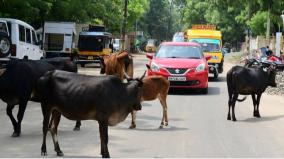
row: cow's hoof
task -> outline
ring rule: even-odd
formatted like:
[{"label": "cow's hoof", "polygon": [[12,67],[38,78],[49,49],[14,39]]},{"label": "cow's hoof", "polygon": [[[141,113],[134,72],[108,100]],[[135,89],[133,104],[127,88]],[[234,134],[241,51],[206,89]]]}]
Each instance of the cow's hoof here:
[{"label": "cow's hoof", "polygon": [[57,152],[57,156],[64,156],[64,153],[62,151],[58,151],[60,152]]},{"label": "cow's hoof", "polygon": [[229,116],[228,115],[227,120],[231,120],[231,117]]},{"label": "cow's hoof", "polygon": [[103,153],[102,158],[110,158],[110,155],[109,154],[105,154],[105,156]]},{"label": "cow's hoof", "polygon": [[261,118],[260,114],[258,114],[254,117]]},{"label": "cow's hoof", "polygon": [[10,136],[13,137],[19,137],[20,135],[20,133],[18,132],[12,132],[14,133]]},{"label": "cow's hoof", "polygon": [[165,122],[165,126],[168,126],[168,122]]},{"label": "cow's hoof", "polygon": [[159,129],[163,129],[163,125],[161,125],[160,124]]},{"label": "cow's hoof", "polygon": [[233,122],[237,121],[234,117],[232,121],[235,121]]},{"label": "cow's hoof", "polygon": [[75,126],[73,129],[73,131],[79,131],[80,129],[80,127]]},{"label": "cow's hoof", "polygon": [[136,127],[136,125],[132,125],[128,128],[131,129],[135,129]]},{"label": "cow's hoof", "polygon": [[41,154],[41,156],[47,156],[47,152],[46,151],[42,151]]}]

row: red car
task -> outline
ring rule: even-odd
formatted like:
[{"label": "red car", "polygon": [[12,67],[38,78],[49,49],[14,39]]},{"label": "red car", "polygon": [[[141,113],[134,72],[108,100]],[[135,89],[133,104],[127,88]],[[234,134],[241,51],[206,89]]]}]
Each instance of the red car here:
[{"label": "red car", "polygon": [[147,73],[149,76],[154,75],[161,75],[167,78],[170,82],[170,88],[196,88],[201,89],[202,93],[207,94],[208,90],[208,66],[207,61],[212,57],[204,57],[201,47],[198,43],[188,42],[163,42],[160,46],[156,53],[154,54],[147,53],[146,55],[150,60],[148,64],[148,68],[149,68]]}]

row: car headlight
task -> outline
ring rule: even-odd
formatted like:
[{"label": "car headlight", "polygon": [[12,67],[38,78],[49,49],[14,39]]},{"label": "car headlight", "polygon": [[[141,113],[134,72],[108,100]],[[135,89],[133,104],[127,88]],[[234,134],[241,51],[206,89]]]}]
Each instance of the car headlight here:
[{"label": "car headlight", "polygon": [[151,64],[151,70],[157,72],[160,70],[159,66],[153,62]]},{"label": "car headlight", "polygon": [[199,64],[196,68],[196,72],[200,72],[205,70],[205,64],[203,63],[201,64]]}]

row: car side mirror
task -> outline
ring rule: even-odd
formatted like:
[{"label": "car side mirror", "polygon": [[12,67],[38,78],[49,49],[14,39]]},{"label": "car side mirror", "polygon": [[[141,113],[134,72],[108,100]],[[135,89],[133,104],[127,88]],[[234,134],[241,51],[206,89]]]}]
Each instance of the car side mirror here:
[{"label": "car side mirror", "polygon": [[213,57],[210,55],[206,55],[205,58],[207,62],[209,60]]},{"label": "car side mirror", "polygon": [[150,59],[153,59],[153,53],[146,53],[146,57]]}]

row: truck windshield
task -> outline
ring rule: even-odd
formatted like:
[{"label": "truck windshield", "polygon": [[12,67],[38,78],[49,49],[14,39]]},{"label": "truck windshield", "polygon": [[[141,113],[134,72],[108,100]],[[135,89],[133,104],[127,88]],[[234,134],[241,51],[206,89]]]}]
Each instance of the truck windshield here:
[{"label": "truck windshield", "polygon": [[104,47],[104,37],[102,36],[96,36],[84,35],[80,35],[79,38],[78,45],[78,49],[81,51],[102,51]]},{"label": "truck windshield", "polygon": [[202,50],[205,52],[218,52],[222,51],[220,49],[220,40],[216,39],[211,39],[197,38],[193,38],[195,39],[190,39],[189,42],[195,42],[199,43],[202,47]]},{"label": "truck windshield", "polygon": [[167,45],[162,45],[159,49],[156,55],[157,58],[186,58],[197,59],[201,59],[203,55],[202,54],[200,47],[192,46],[185,46]]}]

